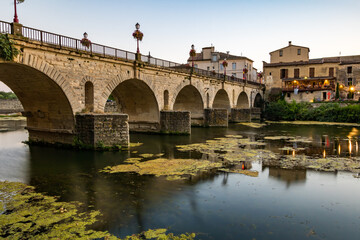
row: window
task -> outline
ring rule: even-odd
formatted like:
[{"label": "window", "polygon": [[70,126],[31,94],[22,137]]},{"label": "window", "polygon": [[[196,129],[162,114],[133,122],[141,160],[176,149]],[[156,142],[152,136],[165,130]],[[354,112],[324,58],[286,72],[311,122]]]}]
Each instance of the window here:
[{"label": "window", "polygon": [[287,97],[290,98],[290,93],[287,93]]},{"label": "window", "polygon": [[217,55],[212,55],[212,62],[217,62]]},{"label": "window", "polygon": [[281,79],[288,78],[288,69],[281,69],[280,72],[280,77]]},{"label": "window", "polygon": [[272,74],[270,71],[269,73],[270,77]]},{"label": "window", "polygon": [[280,50],[279,52],[279,56],[282,57],[283,55],[283,50]]},{"label": "window", "polygon": [[193,65],[195,66],[193,67],[198,68],[198,65],[196,64]]},{"label": "window", "polygon": [[232,76],[235,77],[236,77],[236,73],[232,73]]},{"label": "window", "polygon": [[350,67],[347,67],[347,73],[350,74],[352,73],[352,66],[348,66]]},{"label": "window", "polygon": [[224,70],[223,66],[224,65],[220,64],[220,70]]},{"label": "window", "polygon": [[210,71],[210,67],[208,65],[207,70]]},{"label": "window", "polygon": [[299,69],[297,68],[298,69],[294,69],[294,78],[299,78]]},{"label": "window", "polygon": [[352,78],[348,78],[348,82],[347,80],[348,86],[352,86],[353,84]]},{"label": "window", "polygon": [[315,77],[315,68],[309,68],[309,77]]},{"label": "window", "polygon": [[236,63],[232,63],[232,70],[236,70]]},{"label": "window", "polygon": [[297,51],[297,55],[301,55],[301,49],[298,49]]},{"label": "window", "polygon": [[330,77],[334,77],[334,68],[329,68],[329,75]]},{"label": "window", "polygon": [[214,67],[213,65],[212,70],[215,70],[215,66]]}]

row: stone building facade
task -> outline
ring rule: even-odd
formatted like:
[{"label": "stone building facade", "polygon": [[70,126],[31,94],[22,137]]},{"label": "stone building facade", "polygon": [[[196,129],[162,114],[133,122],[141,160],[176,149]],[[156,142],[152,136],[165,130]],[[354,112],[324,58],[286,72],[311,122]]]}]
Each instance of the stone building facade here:
[{"label": "stone building facade", "polygon": [[[192,57],[189,57],[188,64],[191,65],[194,59],[194,67],[205,70],[210,71],[214,71],[217,73],[224,74],[224,69],[222,63],[226,58],[228,65],[226,68],[226,75],[233,76],[237,78],[241,78],[250,81],[257,81],[257,69],[253,67],[253,60],[246,57],[241,56],[231,55],[228,51],[227,53],[219,52],[215,51],[215,47],[204,47],[201,52],[196,54],[193,60]],[[242,72],[245,67],[249,71],[245,74]]]},{"label": "stone building facade", "polygon": [[268,94],[276,94],[280,93],[284,94],[287,101],[294,100],[298,102],[307,101],[305,102],[318,101],[329,101],[335,98],[336,85],[339,83],[340,95],[341,98],[351,98],[358,99],[360,95],[360,85],[356,79],[360,79],[360,55],[356,56],[346,56],[330,57],[314,59],[309,59],[309,55],[310,49],[306,47],[296,46],[289,42],[288,46],[277,50],[270,53],[270,63],[263,62],[264,76],[266,86],[268,90]]}]

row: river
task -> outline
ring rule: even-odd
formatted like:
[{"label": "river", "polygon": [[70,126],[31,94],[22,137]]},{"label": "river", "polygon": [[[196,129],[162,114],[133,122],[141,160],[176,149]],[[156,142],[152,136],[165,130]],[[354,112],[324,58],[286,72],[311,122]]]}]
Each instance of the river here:
[{"label": "river", "polygon": [[259,172],[258,178],[235,173],[217,172],[207,172],[179,181],[167,181],[164,177],[144,176],[129,173],[107,174],[98,172],[103,168],[123,163],[128,157],[137,157],[142,153],[165,153],[164,158],[195,158],[204,156],[193,152],[181,152],[177,150],[176,145],[195,143],[203,143],[207,140],[225,136],[239,134],[254,140],[262,140],[267,136],[297,136],[312,140],[301,142],[287,142],[282,139],[265,139],[262,148],[284,155],[307,155],[321,158],[327,156],[356,157],[360,155],[358,147],[360,134],[357,127],[313,125],[307,126],[272,124],[259,128],[233,124],[226,128],[193,128],[191,136],[178,136],[131,134],[131,142],[139,142],[144,144],[128,152],[102,152],[80,151],[47,147],[29,146],[22,143],[28,136],[27,131],[21,128],[0,132],[0,181],[19,181],[36,187],[36,191],[53,196],[59,196],[59,201],[79,201],[89,210],[98,210],[103,214],[95,228],[99,230],[107,230],[120,238],[149,229],[160,228],[168,228],[174,233],[196,232],[199,239],[360,239],[360,179],[355,177],[355,173],[339,171],[325,172],[306,169],[286,169],[264,166],[261,161],[254,161],[248,168]]}]

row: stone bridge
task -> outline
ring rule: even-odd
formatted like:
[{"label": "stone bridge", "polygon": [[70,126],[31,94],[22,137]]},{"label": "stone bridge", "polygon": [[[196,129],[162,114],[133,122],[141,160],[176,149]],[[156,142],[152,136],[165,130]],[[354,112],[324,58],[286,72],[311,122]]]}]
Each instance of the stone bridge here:
[{"label": "stone bridge", "polygon": [[[18,97],[24,108],[24,114],[27,118],[27,128],[29,132],[29,140],[53,143],[57,142],[73,144],[75,135],[87,143],[103,142],[107,145],[115,144],[106,138],[122,138],[116,144],[126,145],[129,139],[128,130],[147,132],[169,132],[190,133],[190,124],[201,126],[227,126],[229,119],[233,121],[251,121],[251,108],[261,106],[263,90],[260,84],[239,79],[215,75],[209,72],[191,68],[170,62],[95,44],[88,48],[81,45],[80,40],[29,28],[14,23],[10,24],[2,22],[0,32],[7,32],[21,53],[14,61],[0,61],[0,80],[10,87]],[[118,114],[110,112],[105,113],[105,107],[110,96],[115,100]]]}]

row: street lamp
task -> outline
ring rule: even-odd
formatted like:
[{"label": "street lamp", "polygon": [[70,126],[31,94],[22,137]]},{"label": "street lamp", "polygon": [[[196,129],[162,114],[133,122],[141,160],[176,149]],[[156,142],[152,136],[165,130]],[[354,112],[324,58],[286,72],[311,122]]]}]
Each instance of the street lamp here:
[{"label": "street lamp", "polygon": [[18,23],[19,23],[18,17],[17,14],[17,2],[22,2],[24,1],[20,1],[14,0],[14,13],[15,11],[14,16],[13,22]]},{"label": "street lamp", "polygon": [[143,34],[140,30],[139,32],[140,26],[140,24],[138,23],[135,24],[136,29],[133,34],[133,36],[136,40],[137,38],[137,54],[139,54],[140,53],[139,48],[139,41],[142,41],[143,37]]},{"label": "street lamp", "polygon": [[222,64],[224,68],[224,80],[226,77],[226,68],[228,65],[227,60],[226,62],[226,58],[225,58]]},{"label": "street lamp", "polygon": [[194,58],[196,55],[195,47],[193,43],[191,46],[191,50],[190,50],[189,54],[192,59],[192,68],[194,68]]}]

